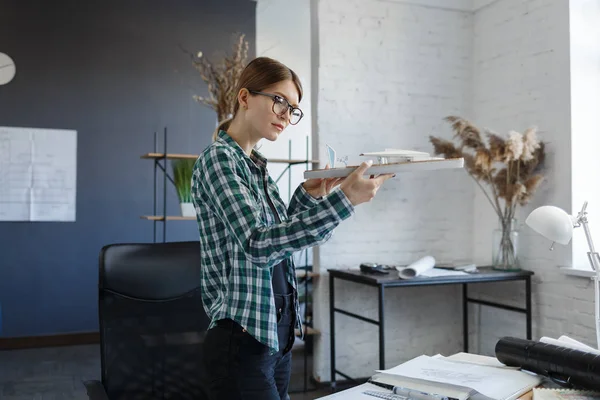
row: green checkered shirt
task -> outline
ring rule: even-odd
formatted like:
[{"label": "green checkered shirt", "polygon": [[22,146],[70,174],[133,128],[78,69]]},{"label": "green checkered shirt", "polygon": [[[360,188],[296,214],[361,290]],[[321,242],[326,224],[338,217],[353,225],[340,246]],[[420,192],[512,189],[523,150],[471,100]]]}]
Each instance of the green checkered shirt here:
[{"label": "green checkered shirt", "polygon": [[[277,319],[271,277],[274,266],[287,259],[286,279],[294,288],[297,319],[296,326],[301,328],[300,316],[298,311],[297,284],[292,253],[323,243],[329,239],[335,227],[354,213],[354,207],[338,186],[330,194],[316,200],[299,184],[287,208],[281,198],[276,184],[266,170],[267,159],[254,149],[250,158],[243,150],[226,132],[220,131],[216,140],[202,152],[195,164],[192,180],[192,196],[197,215],[202,266],[201,273],[202,296],[204,307],[211,321],[209,329],[220,319],[230,318],[238,323],[259,341],[269,347],[272,353],[278,352]],[[267,201],[267,194],[279,215],[281,222],[277,222]]]}]

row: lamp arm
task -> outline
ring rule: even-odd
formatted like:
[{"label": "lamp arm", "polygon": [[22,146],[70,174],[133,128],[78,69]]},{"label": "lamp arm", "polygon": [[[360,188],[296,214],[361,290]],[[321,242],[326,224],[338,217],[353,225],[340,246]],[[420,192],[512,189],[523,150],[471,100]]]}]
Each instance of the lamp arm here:
[{"label": "lamp arm", "polygon": [[600,273],[600,256],[595,250],[595,248],[591,234],[588,224],[587,218],[584,213],[584,215],[578,218],[578,222],[580,223],[584,230],[589,249],[588,256],[589,261],[593,270]]},{"label": "lamp arm", "polygon": [[578,222],[580,223],[584,230],[590,252],[587,253],[589,261],[593,270],[594,270],[596,274],[592,279],[594,281],[595,299],[594,303],[595,305],[596,332],[598,349],[600,349],[600,255],[595,250],[590,230],[589,228],[586,214],[583,211],[578,218]]}]

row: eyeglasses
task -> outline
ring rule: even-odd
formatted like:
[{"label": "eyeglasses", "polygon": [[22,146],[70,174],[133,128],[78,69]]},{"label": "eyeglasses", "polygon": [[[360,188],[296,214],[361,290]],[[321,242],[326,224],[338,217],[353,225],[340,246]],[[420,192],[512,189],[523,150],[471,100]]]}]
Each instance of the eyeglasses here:
[{"label": "eyeglasses", "polygon": [[303,112],[299,108],[291,106],[288,101],[284,98],[280,96],[273,94],[250,90],[249,92],[255,94],[270,97],[273,99],[273,103],[272,110],[276,115],[281,116],[285,115],[289,110],[290,114],[290,124],[295,125],[301,120],[303,116]]}]

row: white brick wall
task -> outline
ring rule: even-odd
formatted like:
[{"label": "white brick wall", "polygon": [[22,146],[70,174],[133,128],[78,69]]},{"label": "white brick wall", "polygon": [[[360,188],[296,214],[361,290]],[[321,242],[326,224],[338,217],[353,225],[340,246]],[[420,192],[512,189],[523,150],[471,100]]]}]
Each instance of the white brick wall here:
[{"label": "white brick wall", "polygon": [[[596,241],[600,241],[600,186],[590,183],[594,181],[588,171],[600,171],[600,160],[595,154],[600,146],[600,115],[597,108],[600,103],[600,48],[599,44],[600,32],[600,3],[596,0],[580,0],[570,2],[570,30],[571,36],[570,47],[572,131],[571,140],[572,154],[577,155],[572,158],[572,183],[573,189],[572,212],[577,213],[581,208],[584,201],[589,201],[588,210],[591,234]],[[578,228],[574,233],[573,242],[573,267],[591,269],[587,258],[588,246],[583,230]]]},{"label": "white brick wall", "polygon": [[[469,114],[472,67],[472,13],[459,10],[470,1],[443,2],[445,8],[437,8],[439,1],[422,2],[361,0],[328,0],[319,2],[319,30],[320,44],[318,130],[320,148],[327,142],[352,163],[363,161],[357,154],[389,147],[396,147],[432,151],[427,137],[431,134],[448,137],[452,134],[442,119],[447,114]],[[359,206],[354,217],[340,226],[331,240],[320,248],[321,271],[334,267],[358,267],[360,262],[407,263],[429,253],[441,261],[468,260],[472,255],[473,185],[464,171],[446,171],[434,173],[399,174],[396,178],[388,181],[371,203]],[[391,366],[420,354],[459,352],[462,344],[460,288],[451,286],[440,288],[415,288],[388,290],[386,298],[386,365]],[[376,326],[339,316],[336,320],[338,367],[351,376],[370,376],[378,366]],[[329,330],[328,277],[325,273],[318,281],[315,291],[315,325],[322,333],[315,344],[315,378],[329,382]],[[336,286],[337,305],[368,317],[377,318],[376,290],[344,282]],[[320,149],[319,158],[325,159],[324,150]]]},{"label": "white brick wall", "polygon": [[[521,211],[519,220],[522,224],[532,208],[545,204],[552,204],[571,211],[571,112],[569,80],[569,2],[562,0],[529,1],[513,0],[498,0],[474,13],[474,36],[473,117],[476,122],[503,133],[511,129],[522,130],[531,125],[538,125],[543,139],[548,142],[547,180],[530,205]],[[520,244],[523,267],[535,271],[533,290],[533,338],[566,334],[593,345],[595,341],[593,322],[593,288],[590,281],[579,278],[565,277],[556,267],[571,265],[571,247],[557,245],[552,253],[548,249],[551,244],[523,225]],[[481,354],[492,354],[498,338],[505,335],[524,335],[524,323],[521,315],[486,309],[480,311],[483,328],[479,334]],[[478,190],[475,198],[474,251],[475,261],[490,262],[490,251],[491,231],[496,222],[490,207]],[[488,297],[501,292],[500,299],[522,305],[523,289],[514,286],[507,290],[501,285],[481,287],[480,295]]]},{"label": "white brick wall", "polygon": [[[482,0],[442,2],[434,0],[411,1],[395,0],[329,0],[318,2],[320,49],[318,119],[319,144],[329,143],[353,162],[360,162],[359,152],[389,147],[402,147],[430,151],[428,135],[451,136],[441,118],[454,113],[470,117],[474,122],[503,133],[511,129],[523,130],[534,123],[547,143],[547,179],[531,204],[519,213],[520,223],[534,207],[550,203],[571,211],[571,117],[569,55],[569,1],[559,0]],[[320,270],[335,267],[357,267],[361,261],[406,263],[428,253],[443,261],[469,259],[482,264],[491,262],[491,231],[497,226],[492,210],[477,187],[460,171],[437,173],[401,175],[387,183],[373,202],[359,207],[355,217],[339,226],[333,238],[320,249]],[[549,243],[523,226],[520,240],[522,267],[533,270],[533,337],[567,335],[594,345],[593,288],[589,280],[562,275],[557,266],[571,265],[571,247],[556,246],[553,252],[548,251]],[[420,354],[460,352],[462,341],[459,287],[388,290],[386,304],[386,342],[388,367]],[[337,316],[337,366],[352,376],[369,376],[378,366],[376,329],[368,324]],[[492,355],[498,338],[509,335],[524,337],[525,327],[523,315],[473,305],[470,310],[471,322],[481,323],[482,329],[471,328],[471,351]],[[329,381],[329,332],[328,275],[323,274],[315,292],[315,324],[323,333],[317,340],[315,357],[316,379]],[[376,291],[350,283],[336,285],[337,305],[377,319]],[[472,286],[471,295],[521,306],[524,301],[524,284],[505,283]],[[324,159],[322,148],[317,156]]]}]

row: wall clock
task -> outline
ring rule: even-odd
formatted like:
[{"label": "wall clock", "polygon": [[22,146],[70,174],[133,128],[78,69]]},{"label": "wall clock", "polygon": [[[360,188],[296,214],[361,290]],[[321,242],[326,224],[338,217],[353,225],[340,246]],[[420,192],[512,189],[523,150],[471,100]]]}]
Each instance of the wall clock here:
[{"label": "wall clock", "polygon": [[0,52],[0,86],[9,83],[14,77],[16,73],[16,67],[14,62],[11,57],[6,54]]}]

